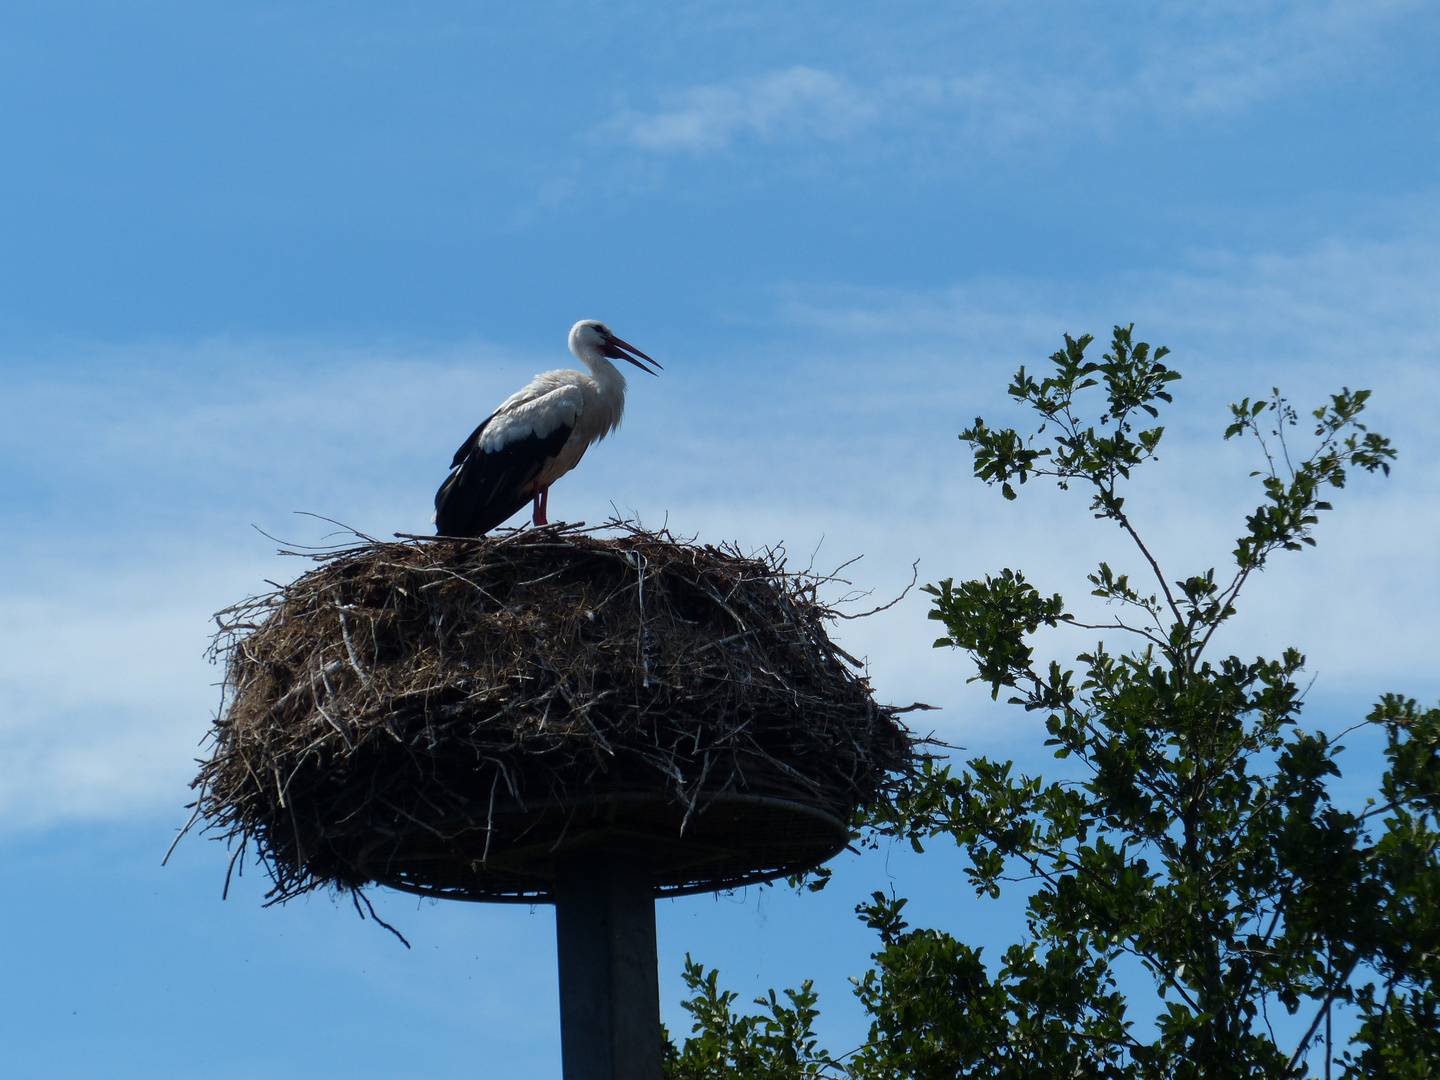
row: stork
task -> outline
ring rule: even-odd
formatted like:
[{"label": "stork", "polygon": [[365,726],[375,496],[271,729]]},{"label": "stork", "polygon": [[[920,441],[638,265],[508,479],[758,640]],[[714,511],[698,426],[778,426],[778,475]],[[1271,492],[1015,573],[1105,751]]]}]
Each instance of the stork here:
[{"label": "stork", "polygon": [[548,490],[555,481],[576,466],[590,445],[599,441],[619,426],[623,414],[626,380],[610,359],[624,359],[652,375],[659,374],[645,364],[662,365],[616,336],[603,322],[582,319],[571,328],[568,341],[571,352],[589,368],[589,373],[566,369],[542,372],[483,421],[455,453],[448,476],[435,495],[437,535],[471,537],[483,535],[532,501],[534,525],[547,525]]}]

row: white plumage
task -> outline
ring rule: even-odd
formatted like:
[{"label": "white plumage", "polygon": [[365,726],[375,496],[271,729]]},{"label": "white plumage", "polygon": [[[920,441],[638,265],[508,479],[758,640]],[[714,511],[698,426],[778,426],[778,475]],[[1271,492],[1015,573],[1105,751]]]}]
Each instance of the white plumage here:
[{"label": "white plumage", "polygon": [[616,337],[602,322],[582,319],[570,330],[570,351],[589,368],[589,373],[566,369],[543,372],[505,402],[477,428],[455,454],[450,473],[436,495],[435,524],[440,535],[480,536],[533,500],[535,525],[546,524],[549,486],[577,465],[590,445],[604,438],[620,424],[624,407],[626,380],[610,359],[623,359],[654,375],[642,360],[661,367],[644,353]]}]

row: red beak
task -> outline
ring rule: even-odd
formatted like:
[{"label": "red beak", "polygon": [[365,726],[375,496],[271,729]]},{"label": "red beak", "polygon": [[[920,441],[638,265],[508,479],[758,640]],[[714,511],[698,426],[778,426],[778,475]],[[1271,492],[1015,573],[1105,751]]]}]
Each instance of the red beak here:
[{"label": "red beak", "polygon": [[657,368],[663,370],[663,366],[638,349],[619,338],[612,335],[608,340],[604,355],[614,359],[624,359],[650,374],[658,375],[657,371],[651,370],[642,360],[652,364]]}]

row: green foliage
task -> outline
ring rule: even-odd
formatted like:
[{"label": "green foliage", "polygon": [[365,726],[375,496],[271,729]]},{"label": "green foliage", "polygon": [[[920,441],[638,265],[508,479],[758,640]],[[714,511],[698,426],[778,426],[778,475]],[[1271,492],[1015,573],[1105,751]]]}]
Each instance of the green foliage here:
[{"label": "green foliage", "polygon": [[1386,727],[1388,768],[1382,780],[1380,800],[1366,811],[1368,816],[1384,816],[1385,832],[1369,854],[1374,886],[1369,962],[1377,980],[1361,986],[1355,997],[1363,1022],[1356,1042],[1359,1052],[1346,1055],[1347,1075],[1415,1079],[1440,1077],[1440,916],[1440,775],[1440,709],[1417,710],[1415,701],[1386,694],[1368,719]]},{"label": "green foliage", "polygon": [[[1387,473],[1395,451],[1360,422],[1369,392],[1344,390],[1314,412],[1314,444],[1302,459],[1289,446],[1300,417],[1279,393],[1234,405],[1225,437],[1254,436],[1267,464],[1257,472],[1263,497],[1234,545],[1232,569],[1170,576],[1126,511],[1123,483],[1158,451],[1165,428],[1153,424],[1179,375],[1127,327],[1118,327],[1101,363],[1085,358],[1091,337],[1071,338],[1051,358],[1054,373],[1038,382],[1021,368],[1009,391],[1039,417],[1038,429],[1026,436],[977,421],[960,436],[973,450],[975,475],[1015,499],[1016,487],[1039,475],[1089,490],[1093,515],[1122,529],[1151,583],[1142,588],[1104,562],[1089,576],[1090,594],[1106,602],[1103,621],[1085,621],[1011,569],[970,581],[926,586],[945,634],[935,644],[968,652],[991,694],[1043,716],[1049,745],[1079,780],[1048,783],[982,756],[957,769],[930,765],[911,789],[879,810],[870,826],[923,848],[942,837],[961,848],[975,894],[994,898],[1021,883],[1029,934],[987,969],[979,951],[940,931],[909,928],[900,916],[905,901],[877,895],[858,909],[882,944],[856,991],[873,1019],[869,1041],[845,1061],[848,1076],[873,1078],[1082,1076],[1152,1078],[1301,1077],[1318,1061],[1323,1075],[1440,1077],[1440,918],[1440,712],[1388,695],[1366,721],[1386,732],[1388,765],[1378,798],[1355,812],[1335,806],[1330,796],[1341,745],[1300,727],[1302,655],[1288,649],[1277,659],[1209,655],[1215,633],[1233,617],[1244,584],[1277,552],[1304,550],[1330,490],[1343,488],[1353,470]],[[1078,669],[1036,664],[1031,639],[1043,627],[1116,634],[1133,645],[1117,652],[1100,640],[1077,657]],[[1149,972],[1160,1002],[1159,1020],[1147,1031],[1131,1022],[1114,971],[1123,959]],[[695,1012],[702,1040],[738,1028],[725,999],[713,1025]],[[1334,1044],[1337,1007],[1361,1023],[1348,1051]],[[671,1075],[750,1076],[732,1053],[737,1071]],[[1283,1045],[1271,1021],[1292,1016]],[[835,1069],[810,1040],[803,1052]]]},{"label": "green foliage", "polygon": [[687,954],[683,979],[694,996],[681,1003],[694,1019],[692,1034],[679,1049],[667,1040],[665,1074],[669,1080],[718,1080],[738,1076],[751,1080],[795,1080],[844,1075],[843,1067],[819,1046],[812,1025],[818,1011],[811,981],[804,981],[800,990],[785,990],[788,1005],[781,1002],[774,991],[754,1001],[765,1010],[763,1015],[738,1016],[730,1009],[738,995],[718,988],[718,970],[706,971]]},{"label": "green foliage", "polygon": [[927,929],[908,931],[899,913],[905,902],[876,893],[859,911],[881,937],[883,947],[874,957],[878,965],[860,981],[856,991],[873,1018],[870,1041],[856,1053],[851,1075],[867,1077],[911,1077],[924,1080],[974,1075],[1001,1078],[1046,1078],[1058,1076],[1115,1076],[1126,1029],[1123,1002],[1104,963],[1091,959],[1082,941],[1070,941],[1071,948],[1039,949],[1034,942],[1009,946],[994,978],[988,974],[980,953],[946,933]]},{"label": "green foliage", "polygon": [[[959,438],[970,443],[975,456],[974,475],[988,483],[1000,482],[1006,499],[1017,498],[1010,479],[1025,483],[1031,474],[1055,476],[1063,489],[1076,479],[1092,482],[1098,490],[1092,508],[1101,517],[1124,504],[1114,493],[1118,481],[1129,477],[1131,470],[1152,457],[1163,434],[1163,427],[1133,431],[1136,411],[1158,417],[1155,401],[1172,402],[1165,386],[1181,376],[1158,362],[1170,351],[1162,346],[1151,353],[1148,343],[1132,344],[1132,327],[1116,327],[1112,347],[1101,362],[1087,361],[1084,354],[1094,337],[1085,334],[1077,340],[1065,335],[1066,348],[1050,357],[1057,373],[1037,384],[1022,366],[1008,390],[1012,397],[1031,406],[1044,419],[1037,436],[1053,425],[1058,429],[1053,447],[1035,448],[1035,438],[1023,439],[1012,429],[993,431],[979,418]],[[1075,394],[1104,382],[1107,404],[1096,425],[1084,426],[1074,411]]]},{"label": "green foliage", "polygon": [[1033,634],[1042,623],[1052,627],[1065,618],[1062,599],[1057,595],[1044,599],[1019,573],[1006,568],[998,577],[964,583],[957,589],[949,577],[936,586],[922,587],[937,598],[929,618],[944,621],[951,633],[935,642],[936,647],[952,645],[967,649],[978,659],[979,673],[974,677],[991,683],[993,697],[998,696],[1000,686],[1011,686],[1013,673],[1028,669],[1034,651],[1025,642],[1026,634]]}]

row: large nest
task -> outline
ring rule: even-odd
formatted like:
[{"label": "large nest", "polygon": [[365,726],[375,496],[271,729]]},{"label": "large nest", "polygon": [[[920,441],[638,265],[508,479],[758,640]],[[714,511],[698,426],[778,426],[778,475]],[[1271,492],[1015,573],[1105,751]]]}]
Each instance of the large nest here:
[{"label": "large nest", "polygon": [[817,595],[822,578],[788,572],[778,552],[751,556],[626,526],[610,537],[554,526],[474,540],[374,542],[309,556],[320,564],[293,583],[221,612],[214,653],[225,663],[224,701],[199,778],[198,812],[242,854],[253,841],[274,880],[272,900],[284,900],[324,885],[355,891],[372,881],[439,896],[495,900],[545,900],[557,853],[589,842],[620,846],[652,864],[659,893],[682,893],[770,878],[822,862],[844,845],[855,809],[872,803],[914,765],[913,741],[891,709],[877,705],[855,662],[828,639],[824,623],[835,614]]}]

